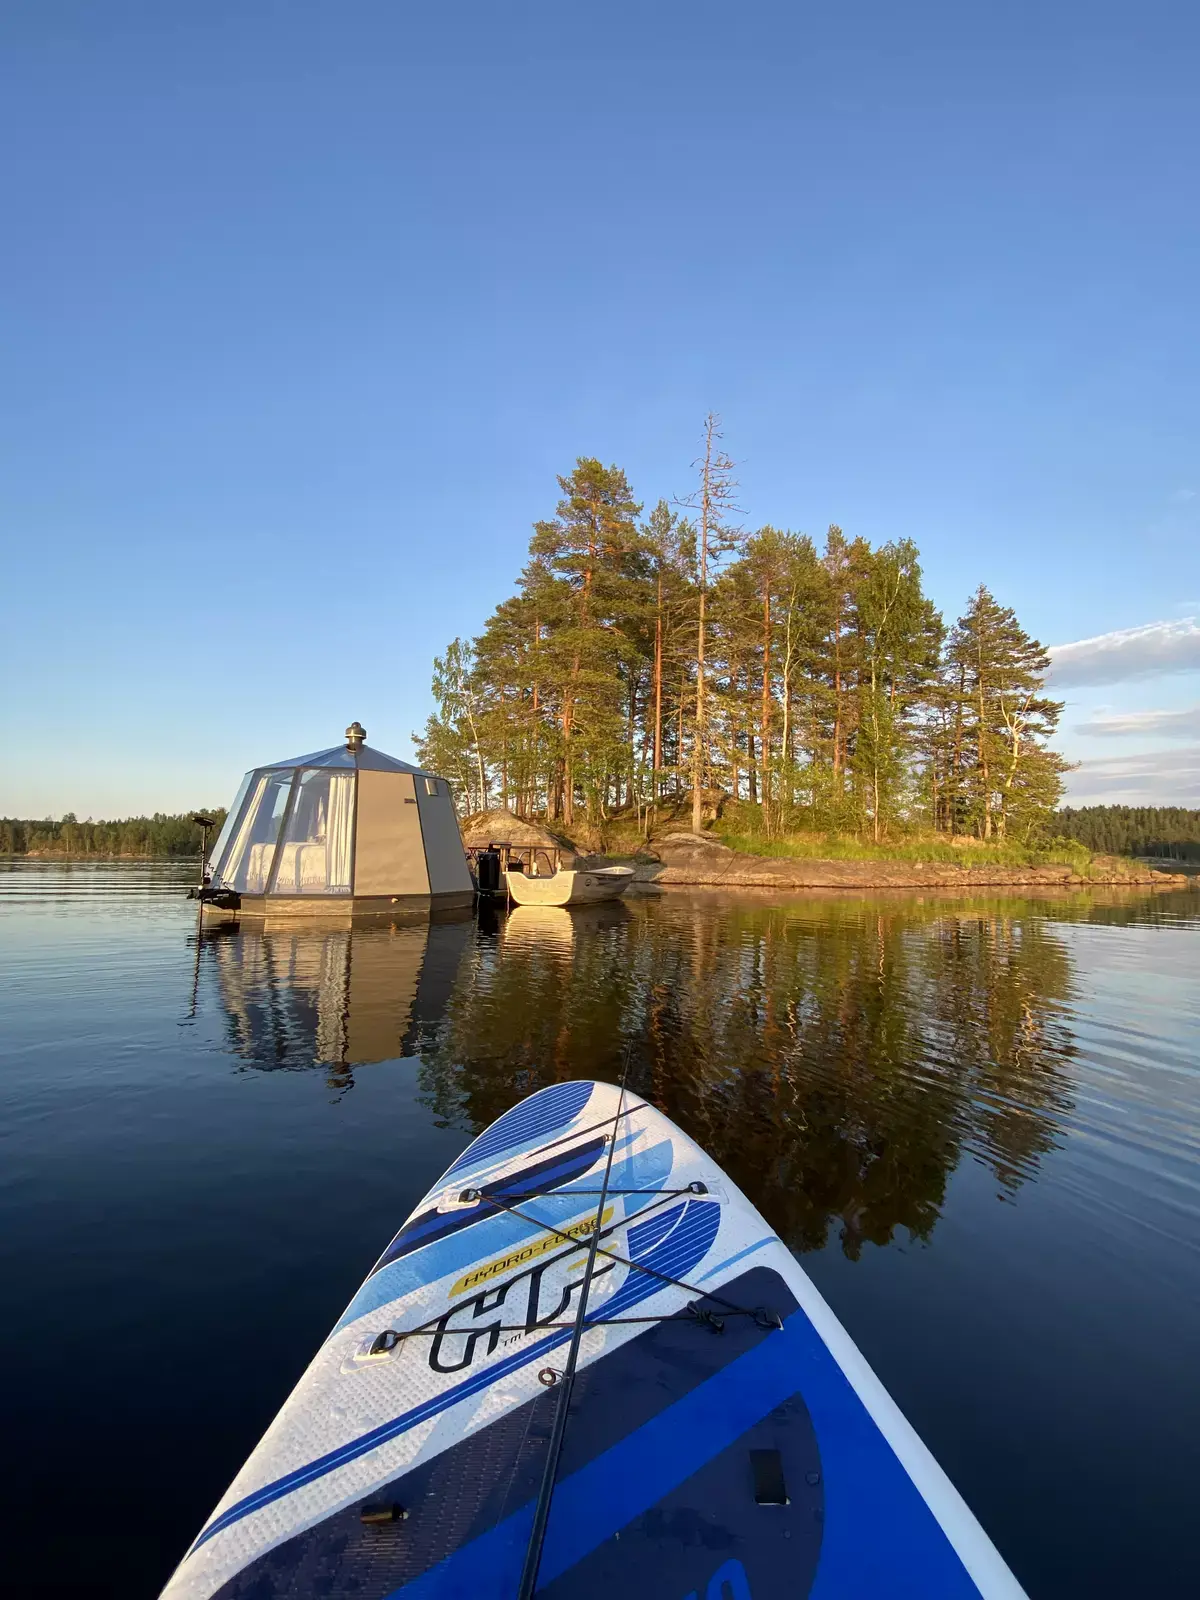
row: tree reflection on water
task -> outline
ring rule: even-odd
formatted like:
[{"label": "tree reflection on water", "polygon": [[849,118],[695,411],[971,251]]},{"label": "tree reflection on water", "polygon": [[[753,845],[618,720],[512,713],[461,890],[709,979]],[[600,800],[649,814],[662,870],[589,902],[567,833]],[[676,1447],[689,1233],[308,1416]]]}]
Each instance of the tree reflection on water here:
[{"label": "tree reflection on water", "polygon": [[673,895],[670,900],[571,912],[512,913],[492,939],[481,938],[451,997],[435,1046],[423,1059],[424,1094],[439,1120],[478,1130],[532,1089],[569,1077],[619,1078],[624,1045],[633,1043],[629,1085],[664,1110],[713,1155],[795,1250],[819,1249],[835,1227],[846,1255],[856,1258],[864,1241],[886,1244],[900,1228],[927,1239],[938,1217],[950,1175],[966,1155],[987,1165],[1004,1192],[1031,1178],[1071,1109],[1071,966],[1066,944],[1038,907],[1024,903],[993,910],[896,901],[884,906],[847,901],[773,903]]},{"label": "tree reflection on water", "polygon": [[631,1087],[660,1107],[712,1153],[794,1250],[818,1249],[835,1233],[847,1257],[857,1257],[864,1242],[886,1244],[900,1230],[927,1240],[940,1214],[950,1176],[968,1158],[988,1170],[1002,1198],[1033,1178],[1073,1110],[1073,975],[1064,921],[1145,918],[1147,906],[1097,900],[797,899],[784,902],[699,892],[571,910],[529,907],[467,919],[350,930],[241,933],[211,942],[230,1048],[245,1065],[266,1069],[325,1067],[331,1086],[344,1093],[360,1066],[417,1055],[420,1098],[435,1123],[477,1133],[528,1092],[571,1077],[619,1078],[628,1045]]}]

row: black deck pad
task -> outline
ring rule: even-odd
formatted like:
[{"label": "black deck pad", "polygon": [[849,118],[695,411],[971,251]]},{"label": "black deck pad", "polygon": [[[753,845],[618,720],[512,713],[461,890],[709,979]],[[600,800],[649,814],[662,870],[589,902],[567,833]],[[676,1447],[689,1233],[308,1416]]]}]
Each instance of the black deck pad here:
[{"label": "black deck pad", "polygon": [[[362,1504],[403,1506],[406,1518],[383,1524],[364,1524],[358,1502],[264,1553],[218,1591],[219,1600],[309,1600],[313,1595],[380,1600],[519,1510],[537,1496],[557,1398],[556,1389],[550,1389],[420,1466],[365,1495]],[[702,1599],[722,1562],[741,1561],[755,1596],[752,1571],[764,1561],[775,1571],[783,1551],[795,1580],[794,1595],[805,1595],[820,1547],[822,1496],[817,1445],[807,1410],[798,1396],[788,1401],[608,1542],[537,1593],[553,1600],[594,1595],[633,1597],[629,1588],[630,1554],[645,1566],[644,1593],[684,1599],[693,1588]],[[719,1335],[683,1312],[647,1329],[579,1372],[558,1471],[560,1482],[593,1461],[772,1334],[748,1316],[727,1316]],[[797,1308],[793,1296],[776,1272],[755,1267],[719,1290],[722,1298],[744,1308],[767,1307],[783,1318]],[[787,1506],[757,1505],[750,1450],[777,1451],[791,1499]],[[721,1580],[711,1594],[718,1600],[742,1600],[742,1591]],[[719,1518],[692,1509],[696,1499],[726,1508]]]}]

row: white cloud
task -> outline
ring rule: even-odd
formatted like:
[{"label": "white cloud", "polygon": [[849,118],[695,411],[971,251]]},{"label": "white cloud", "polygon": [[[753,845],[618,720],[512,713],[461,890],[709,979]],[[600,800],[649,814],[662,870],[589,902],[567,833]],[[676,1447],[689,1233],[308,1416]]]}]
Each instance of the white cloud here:
[{"label": "white cloud", "polygon": [[1175,620],[1164,620],[1050,647],[1051,665],[1048,681],[1055,689],[1120,683],[1134,679],[1200,669],[1200,619],[1193,615]]},{"label": "white cloud", "polygon": [[1079,769],[1068,775],[1067,802],[1071,804],[1128,804],[1200,806],[1200,743],[1179,749],[1158,751],[1142,755],[1083,762]]},{"label": "white cloud", "polygon": [[1196,490],[1189,488],[1181,488],[1173,493],[1170,498],[1173,504],[1185,504],[1196,498]]},{"label": "white cloud", "polygon": [[1075,726],[1074,731],[1079,734],[1107,737],[1120,737],[1156,735],[1171,738],[1200,739],[1200,705],[1178,710],[1149,710],[1110,714],[1097,714]]}]

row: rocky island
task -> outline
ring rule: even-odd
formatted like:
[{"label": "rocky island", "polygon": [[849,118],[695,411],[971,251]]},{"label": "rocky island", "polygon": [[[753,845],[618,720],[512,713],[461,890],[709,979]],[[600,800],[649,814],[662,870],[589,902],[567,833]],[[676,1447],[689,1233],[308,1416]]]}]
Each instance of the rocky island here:
[{"label": "rocky island", "polygon": [[1010,887],[1027,886],[1075,888],[1091,885],[1183,887],[1190,878],[1130,859],[1081,852],[1075,861],[1007,865],[999,855],[994,864],[975,860],[963,865],[941,859],[844,859],[750,853],[731,848],[716,833],[673,830],[639,841],[633,849],[622,849],[623,840],[607,849],[588,849],[602,839],[570,836],[498,808],[463,819],[463,845],[472,850],[496,841],[559,852],[563,866],[598,866],[623,861],[635,866],[635,888],[720,887],[731,889],[843,889],[847,890]]}]

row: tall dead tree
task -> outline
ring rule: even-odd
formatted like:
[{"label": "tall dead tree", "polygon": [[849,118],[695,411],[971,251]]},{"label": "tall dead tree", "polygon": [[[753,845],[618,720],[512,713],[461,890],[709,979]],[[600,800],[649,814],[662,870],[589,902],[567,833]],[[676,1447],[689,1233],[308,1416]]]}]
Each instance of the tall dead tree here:
[{"label": "tall dead tree", "polygon": [[733,477],[734,463],[723,450],[719,416],[711,411],[704,420],[704,452],[692,465],[700,473],[696,491],[678,503],[697,513],[697,562],[698,602],[696,702],[692,757],[692,831],[700,833],[702,825],[702,792],[707,753],[706,714],[706,602],[710,571],[723,556],[740,546],[742,531],[729,520],[740,511],[733,501],[737,483]]}]

